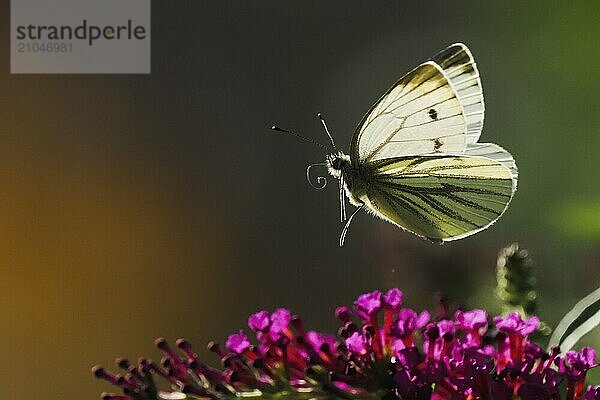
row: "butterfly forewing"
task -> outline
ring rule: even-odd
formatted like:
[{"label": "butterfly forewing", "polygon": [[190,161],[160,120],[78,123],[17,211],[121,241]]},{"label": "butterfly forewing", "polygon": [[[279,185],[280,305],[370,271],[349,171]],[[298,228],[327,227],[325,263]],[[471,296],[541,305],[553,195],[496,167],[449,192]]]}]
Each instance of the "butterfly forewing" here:
[{"label": "butterfly forewing", "polygon": [[484,229],[498,219],[506,208],[513,194],[512,176],[509,170],[500,163],[489,158],[458,155],[425,156],[403,157],[377,161],[365,165],[371,176],[370,180],[362,199],[373,213],[411,232],[434,241],[448,241],[465,237]]},{"label": "butterfly forewing", "polygon": [[454,153],[462,153],[466,145],[466,123],[459,100],[439,65],[430,61],[421,65],[406,75],[383,96],[363,119],[352,141],[351,156],[354,165],[404,155],[426,154],[435,152]]}]

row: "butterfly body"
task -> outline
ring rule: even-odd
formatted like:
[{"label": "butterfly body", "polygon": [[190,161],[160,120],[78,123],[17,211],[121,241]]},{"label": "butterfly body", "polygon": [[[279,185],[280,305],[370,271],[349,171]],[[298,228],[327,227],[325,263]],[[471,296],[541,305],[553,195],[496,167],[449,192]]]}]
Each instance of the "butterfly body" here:
[{"label": "butterfly body", "polygon": [[366,187],[369,181],[369,172],[363,168],[359,167],[354,167],[351,162],[350,157],[342,152],[329,154],[326,159],[326,164],[329,174],[343,183],[342,186],[344,192],[350,203],[358,207],[364,205],[364,201],[360,198],[366,193]]}]

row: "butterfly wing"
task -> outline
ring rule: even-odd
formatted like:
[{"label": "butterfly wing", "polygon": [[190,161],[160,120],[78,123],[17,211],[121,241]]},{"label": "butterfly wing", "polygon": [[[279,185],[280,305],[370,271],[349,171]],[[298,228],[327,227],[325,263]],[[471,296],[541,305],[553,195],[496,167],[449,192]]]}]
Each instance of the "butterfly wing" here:
[{"label": "butterfly wing", "polygon": [[483,230],[495,222],[506,209],[515,191],[514,179],[509,168],[499,161],[486,157],[462,155],[445,155],[409,156],[369,162],[363,166],[364,186],[358,195],[370,212],[410,232],[434,241],[449,241],[463,238]]},{"label": "butterfly wing", "polygon": [[458,154],[463,153],[468,143],[477,142],[483,123],[484,104],[479,75],[470,52],[464,44],[456,44],[449,47],[404,76],[391,88],[380,99],[363,118],[353,138],[351,148],[351,156],[353,165],[405,155],[425,154],[437,152]]},{"label": "butterfly wing", "polygon": [[456,43],[443,50],[430,59],[443,69],[444,74],[455,91],[458,100],[462,107],[466,125],[466,140],[467,144],[477,142],[481,133],[483,127],[485,106],[484,107],[483,92],[479,73],[473,57],[467,46],[461,43]]},{"label": "butterfly wing", "polygon": [[500,146],[492,143],[469,143],[465,151],[466,155],[489,158],[498,162],[508,169],[511,175],[513,183],[513,191],[516,191],[518,176],[518,168],[511,154]]}]

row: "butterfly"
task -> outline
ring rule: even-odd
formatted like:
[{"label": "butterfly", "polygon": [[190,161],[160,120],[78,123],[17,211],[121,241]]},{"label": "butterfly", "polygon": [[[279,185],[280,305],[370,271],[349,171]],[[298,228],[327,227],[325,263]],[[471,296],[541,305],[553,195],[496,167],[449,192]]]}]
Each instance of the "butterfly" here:
[{"label": "butterfly", "polygon": [[[325,162],[308,165],[307,178],[314,187],[321,189],[328,183],[325,177],[319,176],[315,183],[311,182],[310,169],[316,166],[326,167],[329,174],[339,181],[341,219],[345,224],[338,243],[342,246],[353,218],[362,210],[421,237],[439,243],[461,239],[486,229],[496,221],[506,210],[517,188],[518,172],[516,164],[511,154],[496,144],[478,142],[483,126],[485,109],[481,81],[473,56],[467,46],[457,42],[443,50],[402,77],[378,100],[362,119],[352,138],[349,155],[338,150],[323,117],[318,115],[331,144]],[[326,148],[313,140],[273,125],[275,131],[290,133]],[[356,208],[348,219],[346,212],[346,197]]]}]

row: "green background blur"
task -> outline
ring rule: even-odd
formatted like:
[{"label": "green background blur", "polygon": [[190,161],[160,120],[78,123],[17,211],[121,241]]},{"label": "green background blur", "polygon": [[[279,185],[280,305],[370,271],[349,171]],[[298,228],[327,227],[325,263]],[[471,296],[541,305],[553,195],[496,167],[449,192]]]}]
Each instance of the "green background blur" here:
[{"label": "green background blur", "polygon": [[[598,2],[334,1],[154,1],[152,5],[152,75],[9,75],[9,2],[2,2],[0,84],[0,391],[1,399],[94,399],[109,386],[95,380],[88,370],[96,363],[111,365],[114,357],[159,356],[151,341],[158,336],[188,338],[211,360],[203,345],[245,325],[246,316],[254,310],[286,306],[303,315],[309,326],[334,330],[333,308],[368,290],[399,286],[411,307],[434,307],[433,293],[446,292],[457,303],[499,311],[494,295],[496,250],[516,239],[531,251],[538,267],[541,317],[553,325],[581,297],[596,288],[600,281],[600,186],[598,182],[600,138],[600,10]],[[456,40],[468,44],[476,58],[483,80],[487,113],[481,140],[498,143],[513,153],[520,169],[519,189],[509,209],[495,226],[477,235],[445,246],[435,246],[364,215],[357,217],[344,248],[338,248],[339,220],[335,185],[315,192],[303,178],[306,164],[323,160],[323,153],[292,138],[272,135],[268,128],[273,122],[325,141],[315,112],[323,111],[338,143],[346,148],[361,114],[401,75]],[[598,332],[586,341],[600,345]]]}]

